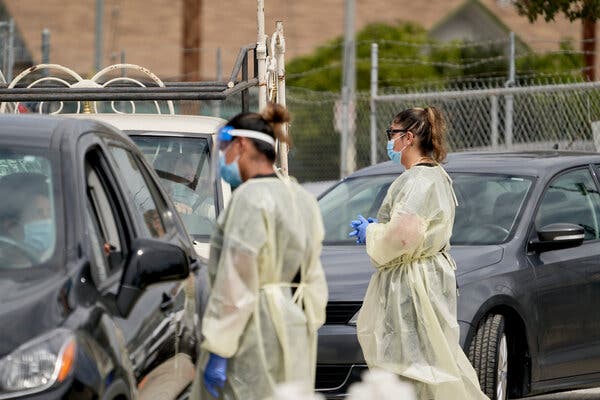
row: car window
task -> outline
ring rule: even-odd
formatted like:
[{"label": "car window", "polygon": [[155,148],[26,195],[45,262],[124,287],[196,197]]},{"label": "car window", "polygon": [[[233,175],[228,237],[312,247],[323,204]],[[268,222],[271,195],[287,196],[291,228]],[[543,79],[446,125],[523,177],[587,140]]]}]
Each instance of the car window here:
[{"label": "car window", "polygon": [[366,217],[375,216],[386,192],[390,185],[397,176],[387,175],[383,176],[378,176],[349,179],[339,184],[319,199],[319,204],[322,215],[325,228],[325,242],[352,242],[352,239],[347,236],[350,231],[349,225],[351,220],[356,219],[357,214],[361,214]]},{"label": "car window", "polygon": [[115,214],[115,201],[111,201],[109,194],[104,185],[101,177],[89,161],[86,165],[86,186],[87,192],[86,225],[92,248],[93,264],[92,272],[96,285],[101,286],[112,273],[119,271],[124,259],[123,249],[122,230],[119,225],[119,221]]},{"label": "car window", "polygon": [[452,174],[454,188],[458,201],[458,205],[455,210],[455,218],[451,240],[453,245],[474,245],[497,244],[506,241],[517,224],[517,220],[533,181],[529,178],[517,176],[494,174],[460,173]]},{"label": "car window", "polygon": [[584,240],[600,239],[600,197],[594,181],[587,168],[567,172],[553,179],[544,194],[535,218],[536,230],[552,223],[571,223],[584,227],[585,236]]},{"label": "car window", "polygon": [[[493,174],[476,174],[458,173],[452,175],[455,189],[459,203],[456,213],[451,243],[459,245],[480,245],[498,243],[507,240],[516,225],[518,216],[525,202],[526,197],[532,185],[532,179],[524,177]],[[390,185],[396,177],[391,175],[383,176],[368,176],[350,179],[343,181],[319,199],[319,203],[325,227],[325,242],[334,243],[354,241],[347,236],[350,231],[350,221],[360,214],[366,217],[375,217]]]},{"label": "car window", "polygon": [[142,167],[137,163],[133,154],[124,148],[116,146],[109,146],[110,150],[113,155],[122,178],[133,202],[134,207],[138,214],[138,218],[141,222],[143,229],[142,236],[147,237],[160,237],[164,235],[166,231],[161,216],[161,210],[158,208],[156,199],[154,198],[141,170]]},{"label": "car window", "polygon": [[92,277],[97,287],[101,287],[107,280],[110,275],[110,270],[107,259],[103,250],[103,246],[104,240],[100,239],[99,224],[96,219],[92,217],[91,207],[86,207],[86,224],[92,252],[93,261],[91,264]]},{"label": "car window", "polygon": [[210,167],[210,155],[208,139],[199,137],[195,138],[147,135],[141,136],[135,135],[131,137],[141,150],[149,164],[152,165],[160,179],[163,186],[169,194],[189,233],[193,236],[210,236],[217,216],[215,183],[211,180]]},{"label": "car window", "polygon": [[57,225],[54,202],[54,186],[51,161],[45,156],[3,147],[0,151],[0,268],[25,268],[34,266],[45,262],[53,255],[56,245],[56,239]]}]

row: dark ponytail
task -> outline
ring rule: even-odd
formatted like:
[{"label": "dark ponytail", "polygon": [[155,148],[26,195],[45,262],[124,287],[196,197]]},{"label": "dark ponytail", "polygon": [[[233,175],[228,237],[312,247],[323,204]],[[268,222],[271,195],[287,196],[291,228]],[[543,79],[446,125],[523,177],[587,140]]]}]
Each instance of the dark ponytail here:
[{"label": "dark ponytail", "polygon": [[440,110],[435,107],[428,107],[426,108],[415,108],[407,109],[401,112],[394,117],[393,123],[399,125],[404,129],[413,133],[417,139],[417,143],[422,153],[439,163],[443,162],[446,158],[447,152],[445,137],[446,137],[446,122]]},{"label": "dark ponytail", "polygon": [[443,162],[445,159],[447,154],[446,139],[446,122],[440,110],[434,107],[429,107],[424,110],[427,112],[427,118],[430,130],[430,136],[432,147],[432,158],[438,162]]}]

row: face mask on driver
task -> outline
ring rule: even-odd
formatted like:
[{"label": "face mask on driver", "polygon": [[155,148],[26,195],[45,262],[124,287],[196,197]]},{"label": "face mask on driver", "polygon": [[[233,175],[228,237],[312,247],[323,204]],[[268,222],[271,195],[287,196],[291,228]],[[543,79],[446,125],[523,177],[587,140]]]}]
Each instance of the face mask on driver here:
[{"label": "face mask on driver", "polygon": [[46,251],[53,243],[54,235],[52,219],[43,219],[29,222],[24,224],[24,238],[26,243],[33,248],[41,252]]}]

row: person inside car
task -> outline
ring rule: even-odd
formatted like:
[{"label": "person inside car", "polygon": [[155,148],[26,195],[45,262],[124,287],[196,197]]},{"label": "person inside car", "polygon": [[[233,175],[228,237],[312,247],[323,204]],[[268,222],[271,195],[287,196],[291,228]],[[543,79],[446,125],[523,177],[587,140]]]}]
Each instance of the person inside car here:
[{"label": "person inside car", "polygon": [[204,217],[212,221],[215,217],[215,212],[213,192],[208,171],[203,170],[198,174],[192,155],[173,151],[171,152],[166,152],[159,156],[155,162],[154,167],[157,171],[174,203],[176,209],[180,214],[187,215],[196,215]]},{"label": "person inside car", "polygon": [[18,172],[0,178],[0,227],[3,237],[11,239],[22,248],[22,252],[41,258],[54,244],[54,230],[51,203],[49,196],[49,187],[46,176],[40,173]]}]

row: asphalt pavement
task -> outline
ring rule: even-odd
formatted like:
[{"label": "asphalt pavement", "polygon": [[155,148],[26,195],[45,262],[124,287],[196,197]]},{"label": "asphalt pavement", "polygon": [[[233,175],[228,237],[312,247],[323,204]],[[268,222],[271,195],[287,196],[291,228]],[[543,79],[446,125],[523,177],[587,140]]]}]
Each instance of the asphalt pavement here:
[{"label": "asphalt pavement", "polygon": [[575,391],[556,393],[545,395],[536,396],[524,398],[520,400],[585,400],[600,399],[600,388],[595,388],[593,389],[579,390]]}]

